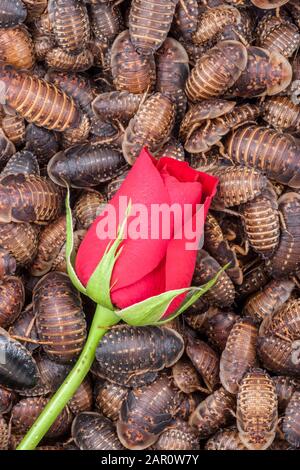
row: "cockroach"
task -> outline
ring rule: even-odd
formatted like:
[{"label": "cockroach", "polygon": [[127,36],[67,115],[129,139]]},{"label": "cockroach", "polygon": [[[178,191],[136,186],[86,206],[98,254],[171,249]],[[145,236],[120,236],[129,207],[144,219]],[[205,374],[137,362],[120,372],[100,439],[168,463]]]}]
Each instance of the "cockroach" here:
[{"label": "cockroach", "polygon": [[178,405],[178,393],[170,383],[170,381],[166,375],[163,375],[150,385],[137,389],[131,390],[122,404],[119,419],[117,423],[117,432],[120,442],[127,448],[133,450],[142,450],[152,445],[157,441],[161,433],[174,422],[175,413]]},{"label": "cockroach", "polygon": [[79,413],[91,410],[93,405],[93,393],[92,384],[90,378],[86,376],[86,378],[81,384],[71,399],[68,404],[69,409],[74,415],[78,415]]},{"label": "cockroach", "polygon": [[[233,284],[226,272],[222,272],[215,284],[204,296],[207,300],[213,304],[221,307],[230,306],[234,301],[235,293],[235,289]],[[194,285],[199,286],[204,284],[210,280],[220,271],[221,267],[217,261],[204,250],[198,250],[196,265],[193,280]]]},{"label": "cockroach", "polygon": [[220,428],[230,424],[235,408],[235,398],[231,395],[222,387],[221,387],[210,395],[198,405],[196,409],[192,414],[189,420],[189,424],[197,429],[199,438],[202,439],[209,437],[219,430]]},{"label": "cockroach", "polygon": [[[17,338],[22,338],[22,343],[29,351],[33,351],[39,347],[38,337],[36,328],[34,312],[33,313],[32,302],[22,311],[18,317],[10,327],[9,329],[9,333],[12,337]],[[32,340],[34,341],[26,342],[26,337],[28,340]]]},{"label": "cockroach", "polygon": [[58,185],[63,186],[67,183],[72,187],[82,188],[92,186],[96,186],[101,183],[108,182],[123,171],[126,165],[124,158],[120,152],[111,148],[104,148],[99,145],[94,145],[88,143],[77,145],[64,151],[58,153],[48,162],[48,173],[51,179]]},{"label": "cockroach", "polygon": [[82,228],[84,229],[88,229],[92,223],[100,213],[106,202],[106,199],[102,193],[96,191],[88,190],[90,191],[83,192],[76,202],[74,209],[74,215]]},{"label": "cockroach", "polygon": [[281,230],[281,235],[279,245],[273,257],[268,261],[271,272],[274,277],[281,277],[293,274],[299,269],[300,263],[300,248],[299,244],[300,238],[300,227],[298,227],[298,223],[300,211],[300,195],[295,192],[288,192],[281,196],[278,202],[278,206],[282,219],[283,226]]},{"label": "cockroach", "polygon": [[270,97],[264,100],[262,107],[263,111],[263,118],[268,124],[272,125],[275,129],[279,131],[286,130],[290,132],[296,132],[300,130],[300,105],[294,104],[289,97],[285,96],[273,96],[275,97]]},{"label": "cockroach", "polygon": [[237,41],[221,41],[207,52],[197,61],[195,66],[192,70],[186,84],[186,93],[189,100],[193,102],[221,95],[237,81],[247,64],[247,49],[243,44]]},{"label": "cockroach", "polygon": [[295,141],[291,135],[279,133],[271,129],[257,126],[246,126],[235,131],[226,139],[225,146],[225,150],[231,162],[236,163],[257,169],[262,171],[269,177],[280,183],[296,188],[300,186],[300,180],[298,164],[299,154],[300,151]]},{"label": "cockroach", "polygon": [[142,101],[145,96],[142,94],[137,94],[131,93],[127,91],[111,91],[113,92],[102,93],[97,96],[93,102],[92,106],[95,114],[98,118],[107,121],[119,121],[123,123],[128,123],[131,118],[135,115],[139,108]]},{"label": "cockroach", "polygon": [[26,18],[27,14],[27,9],[23,1],[19,0],[1,0],[0,24],[0,28],[7,28],[12,27],[24,22]]},{"label": "cockroach", "polygon": [[133,0],[131,4],[129,16],[129,27],[130,37],[133,45],[139,54],[147,56],[152,54],[161,47],[167,36],[170,29],[178,0],[166,0],[162,2],[159,0]]},{"label": "cockroach", "polygon": [[101,413],[106,417],[114,421],[118,420],[119,416],[120,409],[123,401],[126,397],[128,393],[128,388],[117,384],[106,381],[99,389],[96,394],[95,401],[97,407]]},{"label": "cockroach", "polygon": [[240,298],[244,298],[262,288],[267,284],[270,279],[269,273],[267,271],[264,263],[261,262],[250,270],[245,272],[243,278],[244,276],[243,284],[237,287],[237,293]]},{"label": "cockroach", "polygon": [[115,87],[119,91],[127,91],[132,93],[139,94],[152,91],[156,80],[156,74],[154,58],[151,56],[146,57],[138,54],[134,48],[131,42],[128,31],[126,30],[118,35],[113,44],[111,50],[111,70]]},{"label": "cockroach", "polygon": [[[53,262],[51,269],[53,271],[57,271],[65,273],[67,273],[66,256],[66,243],[64,243],[60,250],[60,251]],[[86,230],[75,230],[73,236],[73,240],[74,252],[77,252],[80,245],[86,233]]]},{"label": "cockroach", "polygon": [[300,447],[300,434],[299,430],[300,414],[300,391],[295,391],[292,396],[287,406],[283,420],[283,430],[285,437],[289,444],[296,447]]},{"label": "cockroach", "polygon": [[296,25],[291,22],[275,16],[267,15],[259,22],[257,29],[258,31],[258,45],[270,51],[276,51],[287,57],[291,57],[298,48],[300,44],[300,34]]},{"label": "cockroach", "polygon": [[[241,20],[234,22],[223,27],[223,28],[213,39],[213,43],[217,42],[220,40],[236,40],[241,42],[246,45],[251,44],[253,40],[253,33],[255,29],[255,24],[254,19],[252,13],[249,9],[245,8],[239,10],[241,18]],[[233,6],[240,6],[231,2]]]},{"label": "cockroach", "polygon": [[164,431],[160,436],[158,440],[154,445],[153,448],[160,451],[165,450],[170,451],[174,450],[178,451],[187,450],[199,450],[199,445],[198,441],[197,432],[190,426],[184,421],[178,419],[171,428]]},{"label": "cockroach", "polygon": [[76,128],[72,128],[65,130],[62,134],[62,143],[63,147],[70,147],[79,144],[87,142],[90,134],[91,128],[91,124],[89,119],[87,115],[83,114],[80,124]]},{"label": "cockroach", "polygon": [[201,395],[194,393],[195,394],[182,395],[181,398],[180,402],[178,405],[176,416],[177,419],[183,419],[183,420],[188,422],[189,418],[199,404]]},{"label": "cockroach", "polygon": [[185,41],[192,41],[193,35],[197,29],[199,14],[200,10],[198,0],[186,0],[184,1],[179,1],[176,6],[172,28],[173,32],[175,32],[175,37],[180,36]]},{"label": "cockroach", "polygon": [[230,427],[228,428],[219,430],[219,431],[206,442],[205,447],[206,450],[219,451],[228,451],[226,450],[235,451],[241,451],[247,449],[240,439],[238,431],[235,427]]},{"label": "cockroach", "polygon": [[281,307],[277,309],[268,317],[264,321],[261,326],[260,333],[266,335],[271,335],[280,336],[284,339],[291,341],[294,341],[300,338],[300,299],[292,299],[286,301]]},{"label": "cockroach", "polygon": [[91,29],[95,37],[99,40],[103,42],[112,43],[116,36],[122,31],[123,27],[123,21],[121,12],[118,6],[110,2],[102,3],[96,2],[98,3],[91,3],[88,7],[91,26]]},{"label": "cockroach", "polygon": [[117,437],[114,426],[110,420],[95,412],[83,412],[76,416],[72,424],[72,436],[76,444],[80,450],[123,450],[124,448]]},{"label": "cockroach", "polygon": [[203,386],[199,375],[196,369],[191,361],[187,358],[183,357],[174,364],[172,368],[172,374],[175,385],[184,393],[189,394],[198,391],[203,391]]},{"label": "cockroach", "polygon": [[59,148],[59,142],[57,134],[48,130],[44,128],[39,127],[34,124],[29,124],[26,128],[26,144],[25,148],[30,151],[37,156],[38,160],[41,164],[48,162],[49,159],[58,152]]},{"label": "cockroach", "polygon": [[290,0],[251,0],[252,3],[257,7],[263,9],[273,9],[278,8],[287,3]]},{"label": "cockroach", "polygon": [[248,57],[248,61],[242,72],[235,82],[232,88],[227,93],[229,97],[245,97],[249,98],[259,96],[269,95],[269,96],[277,94],[286,89],[290,83],[292,78],[292,68],[287,58],[278,52],[269,50],[254,46],[247,47]]},{"label": "cockroach", "polygon": [[0,130],[0,167],[2,167],[6,164],[8,160],[16,151],[14,144],[8,138],[5,134],[1,128]]},{"label": "cockroach", "polygon": [[20,314],[24,304],[25,300],[25,292],[24,287],[22,281],[19,277],[13,276],[9,276],[2,281],[0,285],[0,324],[2,327],[6,327],[10,325],[17,319]]},{"label": "cockroach", "polygon": [[8,224],[4,224],[0,223],[0,246],[11,254],[15,259],[18,265],[26,265],[30,263],[37,252],[38,244],[38,236],[39,232],[38,228],[30,224],[23,223],[21,224],[12,222]]},{"label": "cockroach", "polygon": [[216,352],[206,343],[198,339],[190,339],[186,347],[186,353],[192,362],[198,372],[201,376],[208,390],[211,392],[216,388],[219,383],[219,358]]},{"label": "cockroach", "polygon": [[[14,431],[20,433],[26,433],[30,428],[47,404],[49,399],[42,397],[32,397],[28,398],[23,398],[13,407],[11,415],[11,421]],[[59,437],[65,434],[69,430],[72,420],[72,415],[67,407],[65,407],[47,432],[46,437],[51,439]]]},{"label": "cockroach", "polygon": [[248,369],[255,366],[256,362],[256,346],[258,331],[252,320],[248,318],[244,318],[235,322],[228,336],[225,348],[222,353],[220,361],[220,380],[223,386],[229,393],[236,394],[238,391],[241,380]]},{"label": "cockroach", "polygon": [[107,186],[107,200],[110,201],[111,199],[119,189],[126,178],[128,174],[128,171],[124,171],[121,175],[116,178],[113,179]]},{"label": "cockroach", "polygon": [[82,72],[87,70],[93,66],[94,61],[94,57],[92,53],[89,49],[83,49],[82,51],[75,55],[64,50],[60,48],[53,48],[47,52],[45,56],[45,62],[48,67],[60,71],[78,72]]},{"label": "cockroach", "polygon": [[33,37],[33,43],[35,56],[37,61],[44,61],[46,57],[47,54],[51,51],[54,46],[53,40],[50,36],[44,35],[40,35],[40,34]]},{"label": "cockroach", "polygon": [[182,43],[185,48],[189,58],[189,62],[191,66],[195,66],[197,62],[207,51],[210,47],[211,46],[206,46],[194,44],[192,41],[188,42],[185,42],[181,40]]},{"label": "cockroach", "polygon": [[0,347],[1,353],[5,359],[5,361],[1,361],[0,366],[0,375],[1,385],[9,389],[18,391],[19,390],[31,389],[37,384],[39,375],[36,363],[29,351],[19,342],[15,340],[2,328],[0,328]]},{"label": "cockroach", "polygon": [[266,369],[277,374],[289,375],[299,377],[300,375],[300,363],[299,359],[300,351],[300,346],[299,341],[289,342],[277,336],[259,336],[257,342],[257,352],[261,361],[261,362]]},{"label": "cockroach", "polygon": [[5,420],[1,415],[0,418],[0,450],[6,450],[8,449],[9,435],[9,429],[7,424]]},{"label": "cockroach", "polygon": [[135,375],[143,375],[147,373],[152,373],[152,381],[157,376],[156,372],[166,367],[172,366],[181,356],[184,350],[184,342],[182,337],[175,331],[167,327],[133,327],[125,325],[124,326],[110,330],[106,335],[97,348],[96,353],[96,358],[98,363],[97,372],[105,378],[122,385],[129,385],[131,377]]},{"label": "cockroach", "polygon": [[213,40],[216,36],[220,34],[224,28],[228,25],[238,25],[241,21],[241,15],[239,10],[233,6],[220,4],[222,5],[213,8],[209,8],[205,10],[199,17],[197,29],[192,36],[193,42],[200,45],[204,44],[209,41]]},{"label": "cockroach", "polygon": [[31,22],[32,21],[41,16],[44,12],[46,10],[48,1],[46,0],[22,0],[25,5],[27,9],[27,21]]},{"label": "cockroach", "polygon": [[14,392],[5,388],[1,386],[0,387],[0,411],[1,415],[8,413],[11,409],[15,400],[16,400],[16,396]]},{"label": "cockroach", "polygon": [[180,161],[184,161],[185,159],[185,154],[184,149],[181,143],[174,138],[171,137],[169,141],[158,151],[154,154],[156,158],[160,158],[166,156],[170,158],[173,158]]},{"label": "cockroach", "polygon": [[64,273],[54,272],[45,275],[36,285],[33,292],[33,306],[36,317],[37,330],[40,340],[48,344],[43,344],[43,348],[49,357],[58,362],[65,363],[71,362],[78,356],[82,349],[86,338],[86,324],[79,294],[72,285],[69,279]]},{"label": "cockroach", "polygon": [[0,246],[0,280],[1,280],[7,276],[10,276],[15,274],[16,268],[16,260],[13,255],[9,253],[9,252]]},{"label": "cockroach", "polygon": [[223,311],[218,311],[208,319],[205,326],[205,333],[208,338],[209,342],[220,351],[222,351],[225,349],[228,337],[235,323],[240,320],[240,317],[233,312]]},{"label": "cockroach", "polygon": [[272,377],[273,384],[274,383],[277,395],[279,411],[284,411],[290,401],[293,394],[299,386],[299,382],[291,377],[285,376],[276,376]]},{"label": "cockroach", "polygon": [[40,375],[40,384],[42,384],[47,393],[51,392],[51,393],[55,392],[65,379],[71,369],[71,366],[67,364],[61,364],[52,360],[50,360],[46,354],[42,352],[38,352],[38,353],[35,357],[38,368]]},{"label": "cockroach", "polygon": [[79,0],[48,0],[48,10],[50,23],[58,46],[64,49],[68,52],[76,52],[86,47],[90,38],[90,24],[86,6],[84,3]]},{"label": "cockroach", "polygon": [[243,308],[243,314],[252,318],[257,323],[262,322],[265,318],[269,318],[281,308],[289,298],[295,286],[294,281],[286,279],[282,279],[280,280],[272,280],[260,291],[259,291],[248,298]]},{"label": "cockroach", "polygon": [[17,27],[5,29],[0,29],[0,48],[1,60],[3,63],[10,64],[15,67],[19,69],[32,69],[35,63],[34,49],[32,40],[30,35],[28,31],[25,27],[21,26],[17,26]]},{"label": "cockroach", "polygon": [[8,161],[6,165],[0,174],[0,183],[2,178],[8,175],[16,175],[20,174],[29,175],[38,175],[39,177],[40,171],[38,161],[35,155],[31,152],[27,150],[21,150],[14,154]]},{"label": "cockroach", "polygon": [[1,121],[1,126],[3,131],[10,141],[17,146],[25,143],[25,131],[26,133],[25,123],[24,119],[17,115],[5,115]]},{"label": "cockroach", "polygon": [[175,105],[165,96],[158,92],[148,98],[140,107],[137,113],[130,121],[125,133],[122,145],[122,151],[127,162],[132,165],[135,161],[143,147],[147,145],[150,151],[154,152],[160,149],[169,138],[173,128],[175,117]]}]

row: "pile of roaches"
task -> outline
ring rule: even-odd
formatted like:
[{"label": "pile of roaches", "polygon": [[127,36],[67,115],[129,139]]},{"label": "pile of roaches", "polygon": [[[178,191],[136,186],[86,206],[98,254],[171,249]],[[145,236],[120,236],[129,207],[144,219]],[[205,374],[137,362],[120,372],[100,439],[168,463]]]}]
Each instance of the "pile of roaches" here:
[{"label": "pile of roaches", "polygon": [[0,361],[0,449],[15,449],[71,368],[84,345],[94,305],[75,290],[66,273],[65,254],[66,228],[64,202],[66,181],[71,186],[76,248],[104,203],[117,191],[144,144],[158,158],[164,155],[187,161],[196,168],[218,176],[221,182],[205,225],[204,249],[199,250],[193,285],[199,286],[212,279],[224,264],[231,263],[212,289],[181,317],[164,327],[131,327],[123,324],[112,328],[100,343],[91,372],[40,444],[39,449],[109,449],[196,450],[295,449],[300,446],[300,57],[300,0],[0,0],[0,278],[0,349],[6,353],[5,361]]}]

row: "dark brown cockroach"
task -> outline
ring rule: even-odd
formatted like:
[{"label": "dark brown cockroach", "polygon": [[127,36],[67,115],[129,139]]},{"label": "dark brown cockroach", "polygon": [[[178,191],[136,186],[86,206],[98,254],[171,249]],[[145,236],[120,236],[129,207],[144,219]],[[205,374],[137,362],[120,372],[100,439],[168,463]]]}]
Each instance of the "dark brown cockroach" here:
[{"label": "dark brown cockroach", "polygon": [[242,451],[248,449],[244,445],[240,439],[238,431],[235,427],[230,427],[225,429],[220,430],[206,442],[205,447],[206,450],[219,451],[228,451],[226,450],[235,451]]},{"label": "dark brown cockroach", "polygon": [[85,411],[91,411],[93,404],[93,392],[91,379],[88,376],[81,384],[74,394],[72,398],[68,403],[68,406],[71,412],[75,415]]},{"label": "dark brown cockroach", "polygon": [[247,318],[236,321],[231,330],[228,337],[225,348],[222,353],[220,361],[220,380],[224,388],[230,393],[235,394],[238,392],[240,382],[245,373],[250,367],[254,367],[256,363],[256,345],[258,332],[252,320],[248,318]]},{"label": "dark brown cockroach", "polygon": [[[66,244],[65,242],[61,248],[61,249],[53,263],[51,269],[53,271],[57,271],[65,273],[67,273],[66,254]],[[80,245],[86,233],[86,230],[75,230],[73,236],[73,240],[74,252],[77,252]]]},{"label": "dark brown cockroach", "polygon": [[16,222],[33,222],[39,224],[44,224],[54,219],[59,213],[61,209],[62,199],[62,193],[58,187],[49,179],[35,175],[27,175],[21,174],[15,175],[11,174],[1,178],[0,185],[1,202],[0,219],[1,223]]},{"label": "dark brown cockroach", "polygon": [[156,72],[157,76],[156,87],[156,91],[160,92],[169,98],[176,106],[177,115],[176,116],[177,121],[181,121],[186,109],[187,100],[184,92],[185,84],[189,74],[189,59],[185,49],[180,43],[173,38],[168,37],[164,42],[157,54],[157,68]]},{"label": "dark brown cockroach", "polygon": [[199,127],[193,132],[189,132],[188,138],[185,143],[185,149],[190,153],[204,153],[209,151],[213,145],[218,145],[222,138],[229,133],[231,129],[235,129],[247,123],[254,123],[260,112],[259,106],[246,104],[235,107],[232,111],[210,121],[198,124]]},{"label": "dark brown cockroach", "polygon": [[155,152],[155,156],[156,158],[160,158],[166,156],[170,158],[173,158],[177,160],[184,161],[185,159],[185,154],[184,149],[181,143],[174,138],[171,137],[170,139],[159,151]]},{"label": "dark brown cockroach", "polygon": [[0,180],[8,175],[15,175],[19,174],[30,175],[39,175],[40,173],[38,161],[35,155],[31,152],[27,150],[21,150],[13,155],[9,160],[4,168],[0,174]]},{"label": "dark brown cockroach", "polygon": [[6,327],[10,325],[17,319],[20,314],[24,304],[25,300],[25,292],[23,284],[21,279],[17,277],[13,276],[9,276],[2,280],[0,284],[0,327]]},{"label": "dark brown cockroach", "polygon": [[267,123],[271,125],[277,130],[286,130],[292,132],[296,132],[300,130],[300,105],[294,104],[288,96],[273,96],[275,97],[270,97],[264,100],[262,107],[263,111],[263,118]]},{"label": "dark brown cockroach", "polygon": [[153,54],[156,50],[160,48],[167,36],[170,29],[178,0],[166,0],[162,2],[159,0],[133,0],[131,4],[129,18],[129,27],[130,37],[133,44],[138,53],[145,56]]},{"label": "dark brown cockroach", "polygon": [[264,263],[260,262],[260,263],[244,273],[243,278],[244,276],[243,284],[237,287],[237,293],[240,298],[244,298],[260,289],[264,287],[270,279],[269,273],[267,271]]},{"label": "dark brown cockroach", "polygon": [[70,127],[75,127],[80,123],[81,117],[80,111],[76,106],[73,100],[55,86],[26,72],[15,70],[10,66],[0,66],[0,80],[5,84],[2,97],[6,104],[13,108],[19,115],[28,121],[51,130],[63,131]]},{"label": "dark brown cockroach", "polygon": [[119,416],[120,409],[123,401],[126,397],[128,393],[128,388],[120,385],[109,382],[105,382],[99,389],[96,394],[95,401],[97,407],[101,413],[106,417],[114,421],[118,420]]},{"label": "dark brown cockroach", "polygon": [[133,450],[141,450],[150,446],[156,442],[162,432],[174,422],[174,418],[178,405],[178,391],[171,385],[170,381],[166,375],[163,375],[150,385],[137,389],[131,390],[122,404],[119,419],[117,423],[117,432],[120,442],[127,448]]},{"label": "dark brown cockroach", "polygon": [[76,128],[72,128],[68,129],[62,133],[62,147],[67,148],[78,144],[87,142],[90,134],[91,128],[91,124],[89,119],[87,115],[83,114],[80,124]]},{"label": "dark brown cockroach", "polygon": [[54,46],[53,40],[50,36],[42,35],[37,35],[33,37],[33,43],[35,56],[37,61],[44,61],[46,56],[51,50]]},{"label": "dark brown cockroach", "polygon": [[8,160],[16,151],[14,144],[10,141],[3,131],[4,130],[0,129],[0,167],[2,167],[6,164]]},{"label": "dark brown cockroach", "polygon": [[60,48],[53,48],[46,53],[45,58],[45,62],[48,67],[60,71],[78,72],[82,72],[87,70],[92,67],[94,61],[94,57],[92,53],[89,49],[83,49],[82,51],[75,55],[64,50]]},{"label": "dark brown cockroach", "polygon": [[99,41],[108,43],[112,43],[115,38],[123,29],[123,21],[121,12],[118,6],[113,4],[113,2],[100,3],[98,2],[92,2],[88,7],[91,26],[91,29],[94,35]]},{"label": "dark brown cockroach", "polygon": [[207,344],[205,342],[198,339],[189,339],[188,343],[186,347],[186,352],[196,369],[201,376],[209,392],[212,392],[216,388],[219,383],[219,358],[216,352]]},{"label": "dark brown cockroach", "polygon": [[189,100],[193,102],[221,95],[236,82],[247,64],[247,49],[243,44],[237,41],[222,41],[208,51],[197,61],[195,66],[192,70],[186,84],[186,93]]},{"label": "dark brown cockroach", "polygon": [[251,0],[252,3],[257,7],[263,9],[273,9],[278,8],[283,5],[287,3],[290,0]]},{"label": "dark brown cockroach", "polygon": [[278,407],[281,412],[285,410],[292,396],[295,391],[299,386],[299,381],[287,376],[273,376],[272,380],[275,386],[278,402]]},{"label": "dark brown cockroach", "polygon": [[27,21],[31,22],[32,21],[39,17],[43,14],[47,7],[48,0],[22,0],[25,5],[27,9]]},{"label": "dark brown cockroach", "polygon": [[272,335],[281,337],[289,341],[294,341],[300,338],[300,299],[295,299],[291,298],[286,302],[280,308],[273,312],[270,316],[265,318],[261,326],[260,330],[260,334],[267,335]]},{"label": "dark brown cockroach", "polygon": [[269,50],[254,46],[251,46],[247,49],[248,53],[248,59],[247,64],[237,80],[235,82],[232,88],[227,92],[230,97],[234,96],[252,98],[250,97],[269,95],[274,95],[286,89],[290,83],[292,78],[292,69],[288,59],[278,52]]},{"label": "dark brown cockroach", "polygon": [[101,183],[108,182],[114,177],[121,173],[125,167],[126,163],[121,153],[111,148],[105,148],[98,145],[87,144],[78,145],[64,151],[58,153],[48,162],[48,173],[51,179],[58,185],[63,186],[67,183],[72,187],[76,187],[81,188],[99,185]]},{"label": "dark brown cockroach", "polygon": [[15,26],[25,21],[27,14],[27,9],[23,1],[19,0],[3,0],[1,1],[0,24],[0,28],[7,28]]},{"label": "dark brown cockroach", "polygon": [[35,59],[33,43],[30,35],[27,29],[23,26],[19,26],[12,28],[4,29],[0,29],[0,48],[1,60],[3,63],[10,64],[19,69],[32,69],[35,63]]},{"label": "dark brown cockroach", "polygon": [[259,336],[257,342],[257,351],[262,364],[267,369],[278,374],[289,375],[299,377],[300,375],[300,363],[299,359],[300,353],[300,346],[299,341],[289,342],[277,336]]},{"label": "dark brown cockroach", "polygon": [[172,370],[172,374],[175,385],[184,393],[189,394],[198,391],[203,391],[203,386],[199,375],[196,369],[191,361],[187,358],[183,357],[173,365]]},{"label": "dark brown cockroach", "polygon": [[157,92],[146,100],[140,107],[135,116],[131,119],[125,132],[122,147],[123,154],[127,162],[132,165],[135,161],[144,146],[148,146],[149,150],[154,152],[160,149],[170,136],[174,124],[175,116],[175,105],[165,96],[161,93]]},{"label": "dark brown cockroach", "polygon": [[175,450],[199,450],[199,445],[197,433],[192,427],[188,425],[185,421],[178,419],[171,428],[164,431],[160,436],[157,442],[154,444],[153,449],[161,451],[164,450],[170,451]]},{"label": "dark brown cockroach", "polygon": [[38,228],[29,224],[12,223],[6,224],[0,223],[0,246],[9,252],[15,259],[18,265],[26,265],[30,263],[35,255],[38,247],[38,236],[39,232]]},{"label": "dark brown cockroach", "polygon": [[291,57],[298,48],[300,44],[300,34],[298,28],[291,21],[287,21],[282,18],[271,15],[264,16],[257,26],[258,45],[270,51],[276,51],[287,57]]},{"label": "dark brown cockroach", "polygon": [[38,333],[40,340],[49,344],[43,344],[43,348],[49,357],[58,362],[67,363],[76,358],[82,350],[86,337],[86,324],[79,294],[72,285],[69,279],[65,274],[57,272],[46,274],[36,285],[33,292],[33,306],[36,317],[36,321]]},{"label": "dark brown cockroach", "polygon": [[300,433],[299,429],[300,417],[300,391],[295,391],[293,394],[285,411],[285,415],[283,419],[283,430],[285,437],[289,444],[295,447],[300,447]]},{"label": "dark brown cockroach", "polygon": [[192,41],[193,34],[197,29],[199,14],[199,7],[198,0],[185,0],[184,2],[180,1],[177,3],[175,11],[174,19],[172,27],[172,32],[174,32],[176,38],[177,36],[182,37],[184,42],[188,41]]},{"label": "dark brown cockroach", "polygon": [[86,47],[90,38],[90,24],[86,6],[84,3],[78,0],[49,0],[48,5],[49,20],[58,46],[64,49],[68,52],[75,52]]},{"label": "dark brown cockroach", "polygon": [[[17,339],[18,337],[22,342],[23,346],[25,346],[29,351],[33,351],[39,347],[38,338],[35,321],[35,317],[33,311],[32,304],[29,304],[21,313],[13,324],[9,329],[9,334],[13,337]],[[34,341],[32,342],[26,342],[26,338]]]},{"label": "dark brown cockroach", "polygon": [[4,329],[0,328],[0,348],[3,359],[0,364],[0,375],[1,385],[9,389],[16,390],[24,390],[33,388],[37,384],[39,375],[36,363],[29,351],[19,342],[13,339]]},{"label": "dark brown cockroach", "polygon": [[204,400],[200,402],[200,403],[190,417],[189,424],[197,428],[199,438],[202,439],[206,438],[212,435],[221,428],[229,424],[233,415],[235,408],[235,398],[231,395],[222,387],[221,387],[210,395]]},{"label": "dark brown cockroach", "polygon": [[246,374],[243,378],[240,385],[237,397],[237,408],[236,412],[237,426],[239,432],[239,436],[244,445],[250,450],[266,450],[271,444],[275,437],[278,419],[276,390],[274,384],[268,374],[261,369],[253,369]]},{"label": "dark brown cockroach", "polygon": [[135,115],[139,108],[141,103],[145,97],[143,94],[137,94],[131,93],[127,91],[114,91],[110,92],[104,93],[99,94],[93,102],[92,106],[95,114],[98,118],[104,121],[119,121],[123,123],[128,123],[129,120]]},{"label": "dark brown cockroach", "polygon": [[6,450],[8,449],[9,435],[9,429],[7,424],[4,418],[0,415],[0,450]]},{"label": "dark brown cockroach", "polygon": [[289,298],[295,286],[293,280],[283,279],[281,280],[272,280],[261,290],[249,297],[246,302],[243,309],[243,314],[252,318],[257,323],[262,322],[265,318],[269,318],[282,307]]},{"label": "dark brown cockroach", "polygon": [[84,412],[77,415],[72,424],[72,436],[76,444],[80,450],[123,450],[124,448],[121,444],[116,434],[114,426],[110,420],[95,412]]},{"label": "dark brown cockroach", "polygon": [[26,128],[26,144],[25,148],[30,151],[37,156],[39,162],[42,164],[48,161],[52,156],[58,152],[59,148],[59,143],[57,134],[48,130],[44,128],[39,127],[31,123]]},{"label": "dark brown cockroach", "polygon": [[[230,306],[234,301],[235,293],[235,289],[233,284],[226,272],[222,272],[214,286],[204,295],[208,302],[221,307]],[[200,286],[204,284],[210,280],[220,271],[221,267],[217,261],[204,250],[198,250],[196,265],[193,280],[193,285]]]},{"label": "dark brown cockroach", "polygon": [[6,250],[0,246],[0,280],[1,280],[7,276],[10,276],[15,274],[16,268],[16,260],[13,255]]},{"label": "dark brown cockroach", "polygon": [[38,250],[36,256],[33,261],[30,269],[32,276],[42,276],[51,270],[52,265],[66,240],[66,218],[64,214],[44,228],[40,235],[39,242]]},{"label": "dark brown cockroach", "polygon": [[272,274],[275,277],[281,277],[293,274],[300,268],[300,225],[298,224],[300,212],[300,194],[293,192],[288,192],[281,196],[278,201],[278,206],[282,219],[282,224],[281,235],[279,245],[275,253],[268,263]]},{"label": "dark brown cockroach", "polygon": [[238,25],[241,21],[241,15],[239,10],[233,6],[220,4],[222,5],[213,8],[209,8],[205,10],[199,17],[197,29],[192,37],[194,43],[201,45],[207,42],[212,40],[221,33],[225,26],[232,25]]},{"label": "dark brown cockroach", "polygon": [[11,409],[13,404],[16,399],[16,396],[14,392],[6,389],[4,387],[0,386],[0,414],[2,415],[8,413]]},{"label": "dark brown cockroach", "polygon": [[82,228],[84,229],[88,229],[92,223],[100,213],[106,202],[106,198],[100,192],[89,190],[90,191],[83,192],[76,202],[74,209],[74,215]]},{"label": "dark brown cockroach", "polygon": [[220,351],[222,351],[225,349],[227,340],[231,330],[235,323],[240,320],[240,317],[233,312],[218,311],[208,319],[205,326],[205,333],[208,338],[209,342]]},{"label": "dark brown cockroach", "polygon": [[24,119],[19,116],[15,114],[15,115],[5,115],[1,121],[1,126],[5,134],[11,142],[17,146],[25,143],[25,131],[26,133],[25,123]]},{"label": "dark brown cockroach", "polygon": [[40,375],[40,382],[48,392],[54,393],[62,383],[65,379],[71,369],[71,366],[66,364],[61,364],[49,359],[45,353],[39,352],[37,356],[35,356],[38,368]]},{"label": "dark brown cockroach", "polygon": [[[21,433],[25,433],[29,430],[48,402],[49,398],[39,397],[32,397],[28,398],[23,398],[13,407],[11,415],[11,421],[14,432]],[[67,407],[65,407],[48,431],[46,437],[51,439],[59,437],[65,434],[69,430],[72,420],[72,415]]]},{"label": "dark brown cockroach", "polygon": [[106,335],[99,345],[96,351],[97,367],[97,373],[103,377],[119,384],[130,386],[130,381],[133,375],[144,375],[149,373],[150,382],[156,378],[157,372],[165,367],[170,367],[180,358],[184,350],[184,342],[182,337],[175,330],[165,327],[143,327],[137,328],[125,325],[119,328],[111,329]]},{"label": "dark brown cockroach", "polygon": [[282,134],[268,128],[256,126],[246,126],[235,131],[226,139],[225,150],[231,162],[255,168],[264,172],[269,177],[280,183],[296,188],[300,186],[300,173],[298,163],[300,156],[300,150],[295,141],[289,134]]},{"label": "dark brown cockroach", "polygon": [[123,90],[138,94],[147,92],[151,92],[154,86],[156,78],[156,74],[154,58],[151,56],[146,57],[138,54],[131,43],[128,31],[124,31],[118,35],[113,44],[111,50],[111,70],[116,90],[123,91]]}]

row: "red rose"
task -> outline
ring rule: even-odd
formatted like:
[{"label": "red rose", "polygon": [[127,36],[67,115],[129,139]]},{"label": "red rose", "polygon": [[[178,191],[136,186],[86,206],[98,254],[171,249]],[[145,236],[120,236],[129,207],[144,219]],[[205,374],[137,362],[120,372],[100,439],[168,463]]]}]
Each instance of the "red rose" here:
[{"label": "red rose", "polygon": [[[197,204],[203,204],[205,218],[212,199],[215,194],[218,180],[214,177],[194,170],[187,163],[164,157],[159,160],[154,159],[147,150],[143,149],[123,184],[109,203],[116,209],[116,227],[121,223],[123,219],[119,220],[118,215],[120,196],[127,196],[131,201],[132,205],[141,204],[148,209],[147,221],[149,237],[145,239],[135,239],[125,238],[122,243],[122,252],[117,260],[113,271],[111,283],[111,299],[113,304],[121,309],[166,291],[190,286],[196,261],[197,250],[186,249],[186,238],[174,239],[174,220],[171,215],[169,221],[171,229],[169,238],[164,240],[160,229],[158,239],[151,239],[150,234],[151,220],[150,213],[152,204],[179,204],[183,209],[183,205],[188,204],[193,208],[193,217],[195,217]],[[111,239],[99,239],[97,232],[98,223],[107,215],[105,208],[100,216],[96,219],[88,231],[78,250],[76,261],[76,272],[83,285],[86,285],[102,257]],[[128,227],[134,216],[128,218]],[[176,307],[173,302],[172,309]]]}]

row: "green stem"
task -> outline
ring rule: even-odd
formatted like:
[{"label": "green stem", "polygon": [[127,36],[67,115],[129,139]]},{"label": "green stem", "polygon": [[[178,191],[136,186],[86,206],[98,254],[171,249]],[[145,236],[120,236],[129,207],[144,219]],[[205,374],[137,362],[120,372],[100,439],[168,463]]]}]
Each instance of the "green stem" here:
[{"label": "green stem", "polygon": [[96,309],[88,337],[85,345],[74,367],[55,394],[51,399],[17,448],[17,450],[33,450],[39,443],[63,409],[72,397],[82,382],[89,371],[94,359],[97,346],[99,342],[111,326],[118,323],[119,319],[113,311],[109,310],[102,306],[98,305]]}]

